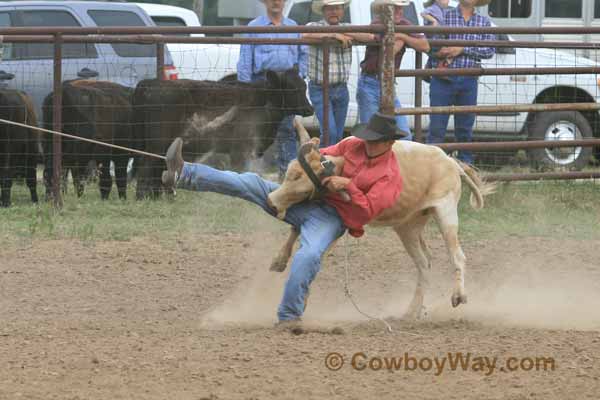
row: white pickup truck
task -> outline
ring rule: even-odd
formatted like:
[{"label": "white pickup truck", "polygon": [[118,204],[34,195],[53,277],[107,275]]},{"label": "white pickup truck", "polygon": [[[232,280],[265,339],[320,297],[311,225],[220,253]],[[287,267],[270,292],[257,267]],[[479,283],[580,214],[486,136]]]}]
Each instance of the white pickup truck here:
[{"label": "white pickup truck", "polygon": [[[482,76],[479,80],[478,105],[522,104],[571,102],[597,102],[600,82],[595,75],[585,75],[528,75]],[[563,140],[589,138],[600,135],[600,115],[596,112],[563,111],[563,112],[479,114],[475,126],[474,140],[521,140],[526,139]],[[209,45],[199,44],[186,47],[185,52],[172,51],[181,77],[196,79],[219,79],[225,75],[235,73],[239,54],[239,45]],[[494,58],[483,61],[483,67],[504,68],[598,66],[589,59],[558,50],[499,48]],[[592,149],[580,147],[530,151],[530,155],[535,161],[571,169],[579,169],[586,165],[592,154]],[[360,71],[359,64],[364,55],[365,47],[356,45],[354,49],[352,71],[349,84],[351,99],[346,125],[349,129],[358,122],[357,104],[355,98],[357,82]],[[287,0],[284,13],[301,25],[318,20],[322,16],[312,14],[310,0]],[[370,0],[353,0],[347,12],[346,21],[356,25],[368,25],[371,20]],[[396,93],[404,107],[414,107],[415,78],[410,77],[396,79]],[[422,24],[420,13],[423,8],[423,0],[414,0],[405,10],[405,16],[415,24]],[[408,49],[403,59],[401,69],[414,69],[415,57],[413,49]],[[429,85],[423,82],[423,107],[429,104]],[[316,128],[318,123],[315,117],[308,117],[304,122],[307,127]],[[423,128],[427,129],[429,121],[428,116],[423,116]],[[513,39],[505,35],[499,37],[500,41]],[[409,116],[411,127],[415,119]],[[449,131],[453,129],[451,117]],[[423,66],[428,58],[424,55]],[[451,5],[455,6],[456,2],[451,0]],[[151,16],[154,12],[147,10]]]}]

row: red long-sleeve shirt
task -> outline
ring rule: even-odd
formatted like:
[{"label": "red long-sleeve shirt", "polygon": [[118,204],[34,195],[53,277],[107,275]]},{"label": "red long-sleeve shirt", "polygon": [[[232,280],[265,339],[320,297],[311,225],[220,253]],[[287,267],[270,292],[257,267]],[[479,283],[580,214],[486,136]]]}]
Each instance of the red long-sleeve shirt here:
[{"label": "red long-sleeve shirt", "polygon": [[365,147],[365,143],[362,139],[350,137],[335,145],[320,149],[321,155],[342,156],[346,159],[341,175],[351,180],[346,189],[351,198],[351,202],[345,202],[338,193],[328,193],[324,200],[336,209],[352,236],[359,237],[364,234],[363,226],[379,215],[383,210],[393,205],[402,191],[402,180],[395,155],[391,150],[382,155],[374,158],[368,158]]}]

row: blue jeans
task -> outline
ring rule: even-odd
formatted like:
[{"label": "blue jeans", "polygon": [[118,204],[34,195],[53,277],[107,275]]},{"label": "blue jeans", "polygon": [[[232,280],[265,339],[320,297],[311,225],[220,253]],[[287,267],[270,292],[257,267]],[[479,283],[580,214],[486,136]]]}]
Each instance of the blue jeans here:
[{"label": "blue jeans", "polygon": [[[436,77],[432,77],[430,85],[430,106],[449,106],[453,105],[460,106],[477,105],[478,83],[478,79],[475,77],[452,76],[447,79],[440,79]],[[467,114],[454,114],[455,137],[457,142],[471,142],[473,127],[475,121],[476,115],[472,113]],[[427,143],[444,143],[449,118],[449,114],[432,114],[430,117],[430,123]],[[473,154],[469,151],[459,151],[458,155],[458,159],[472,165],[473,161]]]},{"label": "blue jeans", "polygon": [[[376,113],[380,107],[381,92],[380,81],[373,76],[369,75],[361,74],[358,81],[356,99],[357,99],[360,123],[368,123],[372,115]],[[396,121],[397,127],[410,135],[401,140],[412,140],[413,138],[409,125],[407,116],[403,115],[396,115]],[[394,103],[396,108],[400,108],[401,104],[397,97],[394,97]]]},{"label": "blue jeans", "polygon": [[280,177],[286,176],[285,175],[288,165],[291,161],[297,158],[297,136],[293,125],[294,115],[291,115],[284,118],[278,127],[276,135],[277,157],[276,159]]},{"label": "blue jeans", "polygon": [[[283,296],[277,312],[279,321],[296,319],[302,316],[304,309],[304,302],[310,285],[320,270],[322,256],[332,242],[343,235],[346,229],[335,208],[320,202],[310,202],[306,201],[292,206],[287,210],[285,221],[300,231],[300,246],[293,256],[289,274],[285,284]],[[267,205],[267,197],[270,192],[278,188],[279,184],[265,180],[253,173],[238,173],[230,171],[222,171],[200,164],[186,162],[178,182],[178,187],[189,190],[212,192],[240,198],[258,205],[270,215],[275,216],[275,212]]]},{"label": "blue jeans", "polygon": [[[278,126],[275,138],[275,143],[277,151],[276,157],[276,161],[280,178],[284,178],[289,162],[297,158],[297,136],[293,125],[294,115],[291,115],[284,118]],[[253,74],[251,80],[253,82],[266,79],[264,73],[259,74]]]},{"label": "blue jeans", "polygon": [[[346,117],[348,112],[349,96],[347,85],[345,83],[329,87],[329,118],[328,123],[329,141],[328,145],[334,145],[343,139],[344,128]],[[321,147],[326,147],[323,137],[323,119],[324,115],[323,110],[323,93],[322,86],[311,82],[309,84],[309,93],[310,99],[321,127]]]}]

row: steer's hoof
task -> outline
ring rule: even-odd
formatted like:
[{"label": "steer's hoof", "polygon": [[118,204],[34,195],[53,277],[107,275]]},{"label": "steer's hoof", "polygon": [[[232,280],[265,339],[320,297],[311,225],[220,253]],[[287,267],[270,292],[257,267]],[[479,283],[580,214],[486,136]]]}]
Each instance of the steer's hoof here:
[{"label": "steer's hoof", "polygon": [[467,302],[467,295],[453,295],[451,299],[452,305],[454,307],[456,307],[460,305],[461,304],[466,304]]},{"label": "steer's hoof", "polygon": [[284,272],[287,267],[287,260],[278,259],[274,259],[270,267],[270,271],[279,272]]}]

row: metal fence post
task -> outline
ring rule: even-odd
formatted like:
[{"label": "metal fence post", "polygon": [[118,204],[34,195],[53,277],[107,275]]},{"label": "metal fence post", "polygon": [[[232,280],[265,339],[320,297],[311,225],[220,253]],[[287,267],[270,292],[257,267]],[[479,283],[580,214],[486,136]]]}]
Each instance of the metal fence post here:
[{"label": "metal fence post", "polygon": [[323,90],[323,125],[321,128],[323,136],[323,146],[328,146],[330,134],[329,129],[329,81],[330,49],[330,45],[329,40],[325,39],[322,47],[323,51],[323,80],[322,84]]},{"label": "metal fence post", "polygon": [[165,55],[165,46],[163,42],[157,42],[156,45],[157,52],[156,57],[157,61],[156,68],[156,76],[158,80],[162,80],[165,79],[164,73]]},{"label": "metal fence post", "polygon": [[383,55],[380,61],[380,76],[381,92],[380,111],[389,115],[394,115],[395,108],[394,105],[395,59],[394,52],[395,36],[394,9],[394,5],[385,5],[380,8],[380,14],[381,20],[385,28],[385,33],[382,42],[382,51]]},{"label": "metal fence post", "polygon": [[[61,33],[54,34],[54,55],[53,78],[53,129],[56,131],[62,131],[62,46],[63,38]],[[52,187],[54,206],[59,209],[63,207],[63,202],[61,194],[62,160],[62,138],[58,135],[54,135],[52,140],[53,154],[53,174]]]}]

